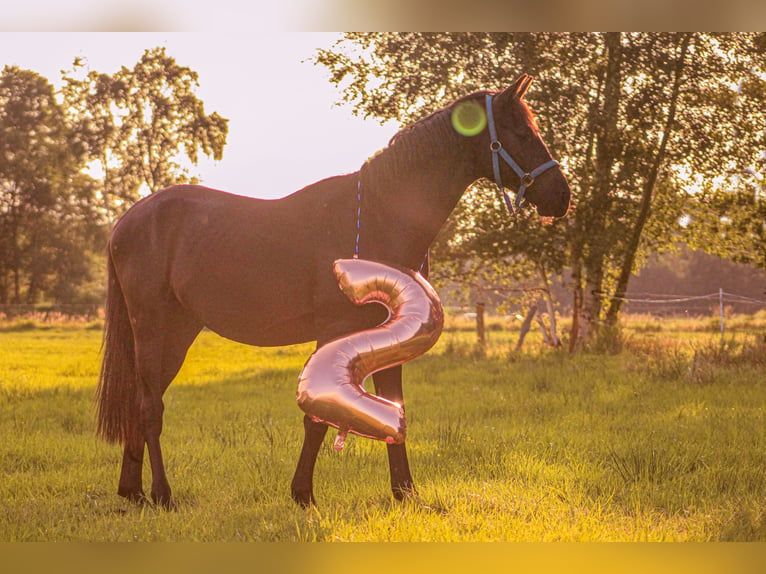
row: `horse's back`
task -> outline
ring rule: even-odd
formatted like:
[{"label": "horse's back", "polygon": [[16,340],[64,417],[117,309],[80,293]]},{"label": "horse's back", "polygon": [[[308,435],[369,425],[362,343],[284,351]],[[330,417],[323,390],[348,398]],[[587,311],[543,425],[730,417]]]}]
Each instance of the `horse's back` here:
[{"label": "horse's back", "polygon": [[263,200],[236,195],[199,186],[173,186],[145,198],[133,206],[117,223],[110,240],[110,251],[124,291],[159,301],[170,296],[204,325],[228,338],[256,345],[281,345],[314,339],[314,304],[318,250],[333,248],[322,243],[328,220],[322,215],[332,200],[331,183],[320,182],[316,190],[306,190],[279,200]]}]

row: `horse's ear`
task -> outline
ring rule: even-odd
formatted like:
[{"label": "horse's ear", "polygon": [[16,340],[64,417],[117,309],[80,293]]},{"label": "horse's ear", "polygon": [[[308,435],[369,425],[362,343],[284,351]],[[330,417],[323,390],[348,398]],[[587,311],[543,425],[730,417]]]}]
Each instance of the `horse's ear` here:
[{"label": "horse's ear", "polygon": [[520,84],[516,94],[519,99],[523,99],[527,91],[532,83],[534,79],[533,77],[526,74],[523,74],[521,78]]},{"label": "horse's ear", "polygon": [[501,99],[512,99],[517,98],[522,100],[534,78],[526,74],[522,74],[509,87],[497,96]]}]

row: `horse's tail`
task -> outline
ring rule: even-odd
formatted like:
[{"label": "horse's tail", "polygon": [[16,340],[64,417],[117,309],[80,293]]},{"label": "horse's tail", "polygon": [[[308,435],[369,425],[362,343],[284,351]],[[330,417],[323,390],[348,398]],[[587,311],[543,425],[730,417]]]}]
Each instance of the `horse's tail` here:
[{"label": "horse's tail", "polygon": [[133,333],[123,292],[117,277],[111,253],[108,253],[108,283],[102,346],[103,356],[96,396],[97,420],[97,432],[101,437],[110,442],[124,444],[138,433],[139,411],[137,373],[135,358]]}]

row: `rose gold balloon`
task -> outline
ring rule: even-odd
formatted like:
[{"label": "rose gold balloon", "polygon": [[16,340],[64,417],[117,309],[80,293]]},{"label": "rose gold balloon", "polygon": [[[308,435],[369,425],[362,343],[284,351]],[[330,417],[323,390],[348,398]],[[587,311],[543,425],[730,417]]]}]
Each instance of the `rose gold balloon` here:
[{"label": "rose gold balloon", "polygon": [[372,261],[357,259],[340,259],[333,264],[342,292],[358,306],[374,302],[384,304],[389,309],[389,318],[380,326],[336,339],[319,348],[308,360],[298,378],[297,401],[301,409],[313,418],[338,428],[339,432],[334,447],[342,450],[347,432],[392,443],[403,443],[406,435],[406,424],[403,406],[396,403],[366,392],[362,386],[365,379],[374,372],[402,364],[424,353],[433,346],[440,336],[443,323],[443,310],[438,296],[431,285],[417,272]]}]

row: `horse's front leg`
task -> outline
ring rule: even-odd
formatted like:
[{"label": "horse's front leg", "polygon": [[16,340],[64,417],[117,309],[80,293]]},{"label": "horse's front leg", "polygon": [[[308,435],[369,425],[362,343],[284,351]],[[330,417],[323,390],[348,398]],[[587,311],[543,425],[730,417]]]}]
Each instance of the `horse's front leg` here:
[{"label": "horse's front leg", "polygon": [[[316,305],[333,320],[325,322],[318,320],[320,336],[317,341],[317,350],[326,343],[339,337],[358,332],[375,325],[379,325],[386,319],[379,305],[369,305],[370,309],[359,309],[345,299],[339,311],[332,311],[337,307],[330,303]],[[298,463],[291,484],[291,494],[293,499],[304,508],[316,503],[313,491],[313,477],[316,461],[322,444],[328,429],[328,425],[313,421],[307,414],[304,418],[304,439]],[[412,490],[412,480],[409,474],[406,452],[402,444],[399,448],[389,449],[392,472],[392,484],[395,495],[400,499]],[[383,385],[381,393],[389,393],[394,401],[401,402],[401,371],[399,367],[398,376],[374,375],[376,389],[380,378]],[[340,296],[334,281],[331,289],[326,289],[335,297]],[[335,320],[334,317],[347,317],[343,320]],[[398,468],[394,474],[394,467]]]},{"label": "horse's front leg", "polygon": [[[303,421],[304,431],[304,439],[299,458],[291,484],[291,498],[303,508],[317,504],[313,491],[313,477],[317,458],[329,426],[320,422],[315,422],[309,415],[304,415]],[[332,338],[332,334],[320,338],[317,343],[317,348]]]},{"label": "horse's front leg", "polygon": [[[391,479],[391,486],[394,497],[398,500],[403,500],[415,494],[415,489],[409,465],[405,444],[388,444],[387,448]],[[402,366],[381,370],[373,375],[373,380],[377,395],[403,405]]]},{"label": "horse's front leg", "polygon": [[313,421],[310,416],[304,415],[304,440],[296,470],[291,483],[291,495],[294,501],[304,508],[315,505],[316,501],[313,492],[313,477],[315,464],[319,451],[328,429],[326,424]]}]

